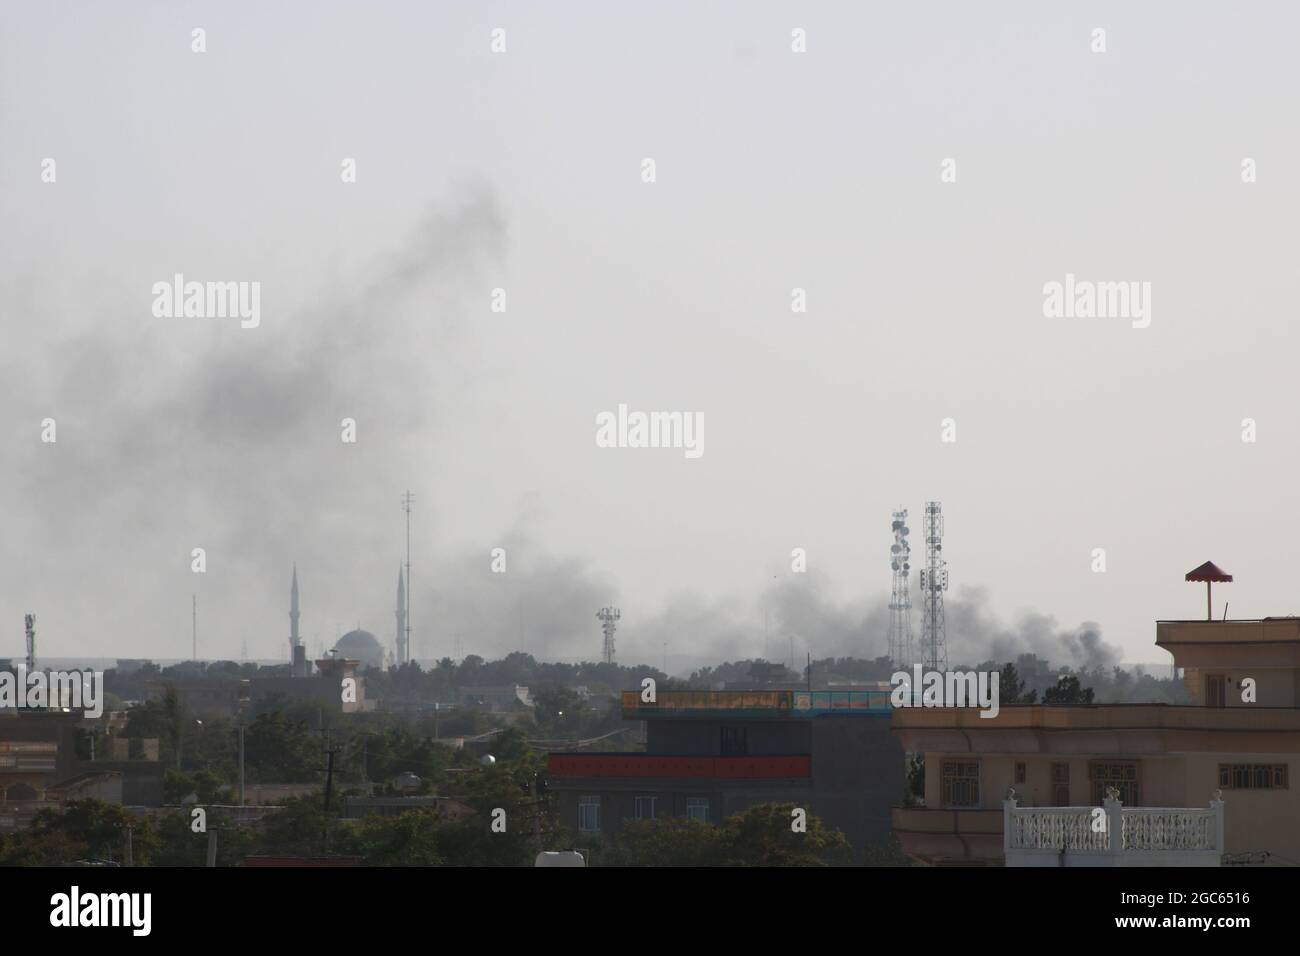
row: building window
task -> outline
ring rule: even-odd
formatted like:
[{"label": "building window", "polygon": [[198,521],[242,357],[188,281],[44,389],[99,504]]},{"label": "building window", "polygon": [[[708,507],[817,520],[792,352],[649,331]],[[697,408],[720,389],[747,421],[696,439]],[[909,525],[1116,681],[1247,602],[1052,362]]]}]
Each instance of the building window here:
[{"label": "building window", "polygon": [[1227,789],[1288,789],[1287,764],[1219,764],[1219,787]]},{"label": "building window", "polygon": [[1025,762],[1016,762],[1014,769],[1014,784],[1025,784],[1026,780],[1026,766]]},{"label": "building window", "polygon": [[578,829],[583,832],[600,832],[600,796],[580,796],[578,806]]},{"label": "building window", "polygon": [[724,756],[736,756],[748,754],[747,741],[747,727],[731,727],[721,726],[720,753]]},{"label": "building window", "polygon": [[656,817],[656,802],[657,798],[654,796],[638,796],[634,798],[635,819],[640,820],[654,820]]},{"label": "building window", "polygon": [[1094,805],[1100,806],[1104,801],[1110,788],[1114,788],[1118,793],[1118,799],[1126,806],[1141,806],[1137,763],[1132,761],[1093,761],[1090,765],[1090,778]]},{"label": "building window", "polygon": [[1062,762],[1058,762],[1051,765],[1052,781],[1053,805],[1059,807],[1065,807],[1070,805],[1070,764]]},{"label": "building window", "polygon": [[686,809],[688,818],[703,823],[710,823],[710,802],[708,798],[691,797],[686,799]]},{"label": "building window", "polygon": [[980,806],[979,783],[979,763],[975,761],[942,761],[942,801],[944,806],[959,807],[976,807]]},{"label": "building window", "polygon": [[1206,696],[1207,706],[1214,708],[1224,708],[1226,704],[1226,677],[1222,675],[1209,675],[1206,679],[1207,692]]}]

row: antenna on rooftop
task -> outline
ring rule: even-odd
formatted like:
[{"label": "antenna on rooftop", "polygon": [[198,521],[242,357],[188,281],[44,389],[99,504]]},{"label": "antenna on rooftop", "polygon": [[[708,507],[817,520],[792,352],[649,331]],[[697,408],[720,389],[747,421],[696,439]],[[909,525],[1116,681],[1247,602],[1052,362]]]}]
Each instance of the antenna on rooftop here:
[{"label": "antenna on rooftop", "polygon": [[913,654],[913,639],[910,620],[910,545],[908,541],[910,530],[907,524],[907,509],[901,509],[892,513],[892,528],[894,539],[890,552],[890,560],[892,575],[888,653],[895,666],[906,667],[911,666]]},{"label": "antenna on rooftop", "polygon": [[946,633],[943,592],[948,589],[948,573],[942,555],[942,542],[944,530],[941,502],[931,501],[925,504],[924,532],[926,544],[926,566],[922,569],[920,581],[923,600],[923,660],[925,669],[931,671],[947,671]]}]

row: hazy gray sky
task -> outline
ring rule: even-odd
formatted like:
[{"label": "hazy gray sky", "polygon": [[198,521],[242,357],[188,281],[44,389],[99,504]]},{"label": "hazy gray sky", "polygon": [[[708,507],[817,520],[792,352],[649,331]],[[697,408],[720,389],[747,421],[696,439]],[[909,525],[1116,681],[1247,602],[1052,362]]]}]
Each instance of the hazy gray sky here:
[{"label": "hazy gray sky", "polygon": [[[413,628],[419,657],[465,651],[596,657],[598,605],[621,605],[620,660],[762,655],[766,608],[772,653],[884,653],[891,509],[941,499],[946,513],[954,653],[1095,626],[1130,661],[1156,660],[1153,620],[1204,614],[1204,592],[1181,575],[1210,558],[1238,577],[1214,592],[1235,617],[1300,613],[1293,563],[1300,461],[1293,280],[1300,148],[1295,4],[421,3],[6,3],[0,10],[0,503],[0,656],[22,654],[22,612],[36,612],[42,652],[54,655],[187,656],[191,594],[199,595],[201,656],[284,656],[290,567],[297,560],[309,648],[359,623],[388,641],[404,536],[400,492],[415,492]],[[705,454],[595,447],[595,415],[618,407],[702,413]],[[154,317],[151,286],[178,273],[191,280],[261,282],[261,321]],[[1065,278],[1151,283],[1151,321],[1044,318],[1043,285]],[[809,574],[790,573],[794,547],[808,550]],[[507,574],[488,570],[493,547],[507,548]],[[358,420],[358,443],[340,441],[342,418]],[[193,547],[207,549],[207,574],[190,572]],[[57,444],[40,442],[44,418],[57,419]],[[791,313],[794,287],[807,289],[807,313]],[[791,52],[792,29],[807,30],[807,53]],[[940,442],[942,419],[956,420],[957,442]],[[506,30],[506,53],[490,52],[492,29]],[[943,159],[956,159],[957,182],[940,182]],[[206,29],[206,53],[191,52],[193,28]],[[489,309],[496,287],[508,291],[506,313]],[[1093,548],[1106,548],[1106,573],[1091,571]],[[1245,157],[1257,161],[1258,182],[1241,182]],[[1258,441],[1242,442],[1242,419],[1257,421]],[[1090,51],[1096,27],[1106,29],[1106,53]]]}]

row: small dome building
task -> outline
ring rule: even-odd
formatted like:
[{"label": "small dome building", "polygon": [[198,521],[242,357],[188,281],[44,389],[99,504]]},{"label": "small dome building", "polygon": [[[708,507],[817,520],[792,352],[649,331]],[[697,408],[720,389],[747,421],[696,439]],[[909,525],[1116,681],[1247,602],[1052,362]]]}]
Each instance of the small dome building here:
[{"label": "small dome building", "polygon": [[379,641],[368,631],[357,629],[343,635],[333,647],[336,656],[360,661],[362,667],[382,669],[384,664],[384,650]]}]

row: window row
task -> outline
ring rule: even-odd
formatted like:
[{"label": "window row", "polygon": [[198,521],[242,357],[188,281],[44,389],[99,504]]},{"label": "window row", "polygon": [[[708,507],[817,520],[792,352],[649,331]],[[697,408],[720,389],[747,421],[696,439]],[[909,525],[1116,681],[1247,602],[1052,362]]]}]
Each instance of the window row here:
[{"label": "window row", "polygon": [[[583,795],[578,798],[578,831],[593,833],[601,831],[601,797],[597,795]],[[710,823],[710,800],[706,797],[687,797],[686,802],[686,817],[704,823]],[[658,818],[658,796],[636,796],[634,800],[634,815],[636,820],[652,820]]]},{"label": "window row", "polygon": [[[1127,760],[1093,760],[1088,763],[1088,791],[1094,806],[1100,806],[1112,790],[1125,806],[1142,806],[1140,762]],[[957,808],[976,808],[981,806],[980,779],[980,761],[967,759],[942,760],[941,773],[942,806]],[[1288,764],[1231,763],[1218,765],[1218,787],[1225,789],[1289,789]],[[1052,762],[1050,775],[1052,806],[1070,806],[1070,764],[1065,762]],[[1024,785],[1027,778],[1025,762],[1016,762],[1014,766],[1014,783]]]}]

